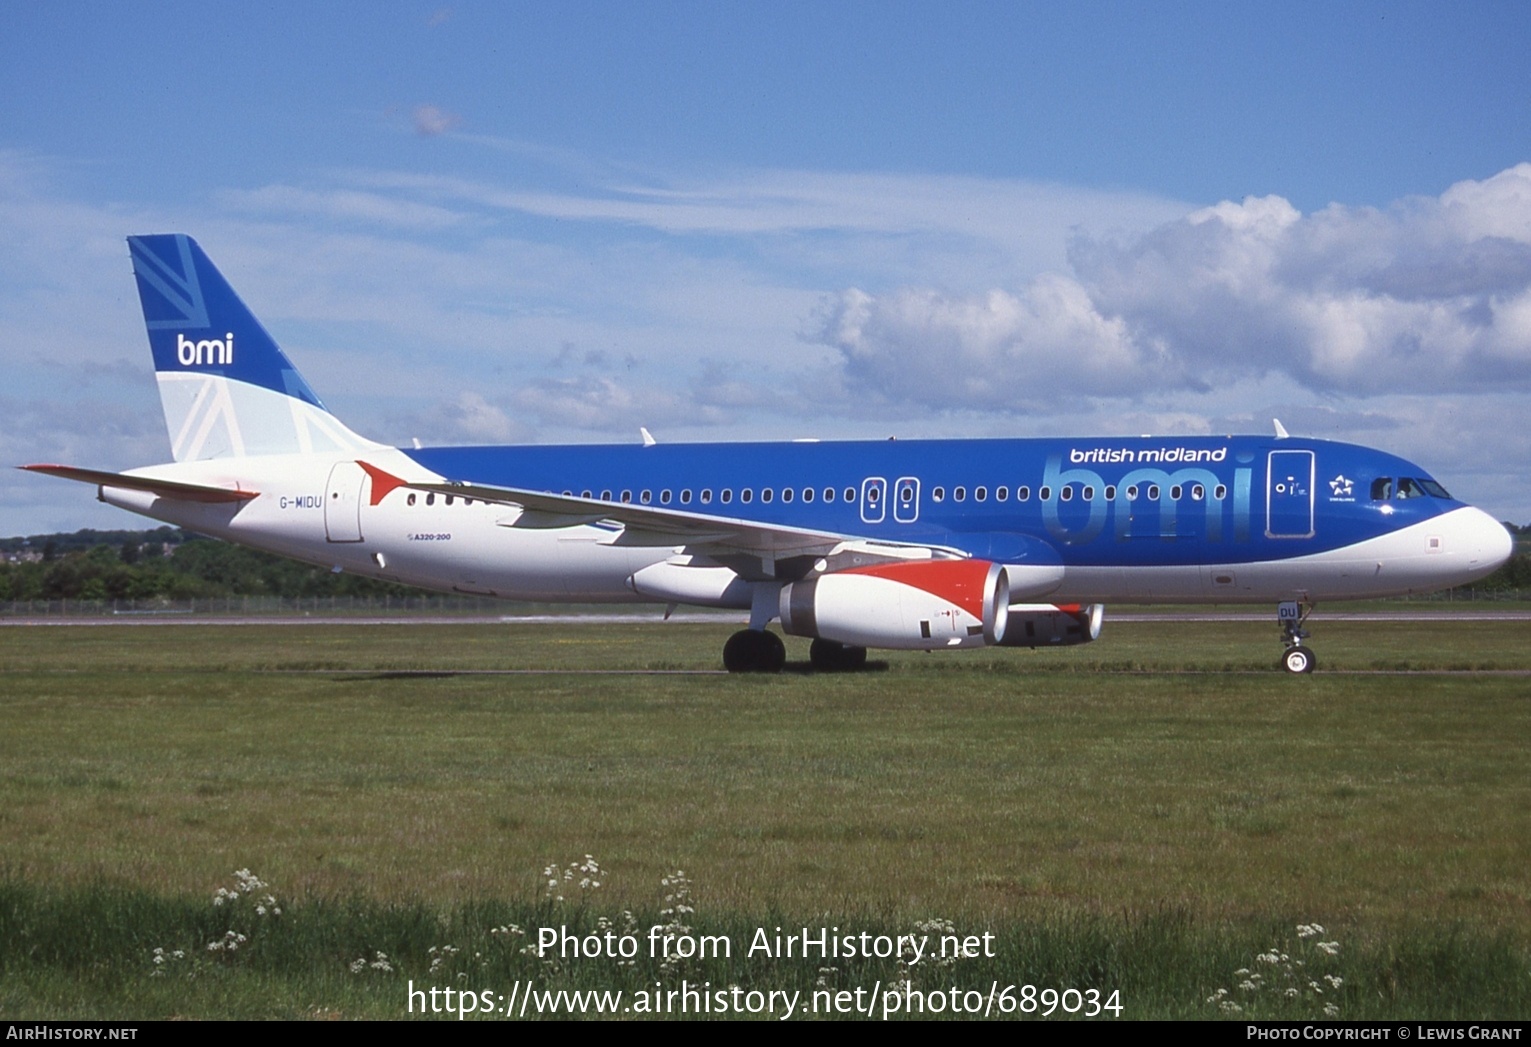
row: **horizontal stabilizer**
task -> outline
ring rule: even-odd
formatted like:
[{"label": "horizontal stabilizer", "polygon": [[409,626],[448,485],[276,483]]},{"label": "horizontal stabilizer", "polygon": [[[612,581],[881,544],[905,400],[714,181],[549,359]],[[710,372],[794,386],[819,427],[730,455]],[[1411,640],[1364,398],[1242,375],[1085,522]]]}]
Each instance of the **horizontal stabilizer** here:
[{"label": "horizontal stabilizer", "polygon": [[246,501],[257,497],[259,492],[241,489],[209,486],[51,464],[32,464],[18,467],[26,470],[107,487],[147,491],[168,499],[209,503],[225,503]]}]

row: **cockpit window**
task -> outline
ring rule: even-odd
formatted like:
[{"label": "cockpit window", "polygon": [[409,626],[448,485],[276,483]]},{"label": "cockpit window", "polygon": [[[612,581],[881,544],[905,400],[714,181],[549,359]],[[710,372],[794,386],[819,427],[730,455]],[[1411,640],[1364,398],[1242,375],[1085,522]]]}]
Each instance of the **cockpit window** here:
[{"label": "cockpit window", "polygon": [[1371,489],[1371,499],[1379,501],[1416,498],[1427,496],[1449,500],[1451,497],[1444,487],[1432,479],[1403,477],[1397,478],[1381,477],[1373,481]]}]

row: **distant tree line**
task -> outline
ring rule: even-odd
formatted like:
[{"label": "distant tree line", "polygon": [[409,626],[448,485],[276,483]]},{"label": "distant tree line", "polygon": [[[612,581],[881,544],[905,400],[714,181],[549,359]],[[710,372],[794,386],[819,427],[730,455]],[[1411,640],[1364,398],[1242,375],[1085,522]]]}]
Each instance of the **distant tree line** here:
[{"label": "distant tree line", "polygon": [[[343,596],[372,597],[418,595],[421,590],[327,570],[164,526],[152,531],[93,531],[0,539],[0,553],[8,562],[0,568],[0,601],[71,599],[96,600],[183,600],[207,597],[264,596],[289,598]],[[39,554],[39,558],[12,560],[16,557]]]},{"label": "distant tree line", "polygon": [[[168,527],[147,531],[82,531],[0,539],[0,554],[7,562],[0,566],[0,601],[73,599],[94,600],[182,600],[209,597],[265,596],[287,598],[417,596],[421,590],[328,570]],[[1495,573],[1472,587],[1479,591],[1531,590],[1531,528],[1506,525],[1518,538],[1516,555]]]}]

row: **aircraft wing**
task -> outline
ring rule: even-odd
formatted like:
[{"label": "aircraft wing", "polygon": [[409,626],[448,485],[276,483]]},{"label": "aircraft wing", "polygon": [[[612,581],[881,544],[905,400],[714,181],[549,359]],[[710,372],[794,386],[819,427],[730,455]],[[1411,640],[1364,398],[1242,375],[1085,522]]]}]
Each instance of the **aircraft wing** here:
[{"label": "aircraft wing", "polygon": [[32,464],[18,467],[27,470],[100,486],[147,491],[169,499],[210,503],[222,503],[246,501],[257,497],[259,492],[237,488],[229,488],[181,482],[53,464]]},{"label": "aircraft wing", "polygon": [[476,499],[522,509],[520,514],[503,522],[503,526],[537,529],[562,528],[583,525],[612,525],[608,544],[659,547],[682,547],[689,553],[731,566],[745,577],[773,577],[793,570],[780,561],[802,558],[831,560],[826,568],[834,570],[840,557],[856,557],[855,562],[966,557],[960,550],[928,545],[874,541],[858,535],[773,524],[750,519],[630,503],[614,502],[533,490],[463,482],[408,482],[364,462],[358,463],[373,477],[372,498],[374,504],[396,487]]}]

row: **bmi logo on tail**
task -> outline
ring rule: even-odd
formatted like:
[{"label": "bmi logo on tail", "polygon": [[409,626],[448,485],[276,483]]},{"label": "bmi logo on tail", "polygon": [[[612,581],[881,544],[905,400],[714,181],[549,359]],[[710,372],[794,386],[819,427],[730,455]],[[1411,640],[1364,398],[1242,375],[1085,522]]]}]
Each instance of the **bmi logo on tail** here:
[{"label": "bmi logo on tail", "polygon": [[193,342],[183,334],[177,334],[177,354],[179,362],[184,366],[214,365],[219,366],[231,366],[234,362],[234,336],[232,332],[228,332],[223,340],[212,339]]}]

